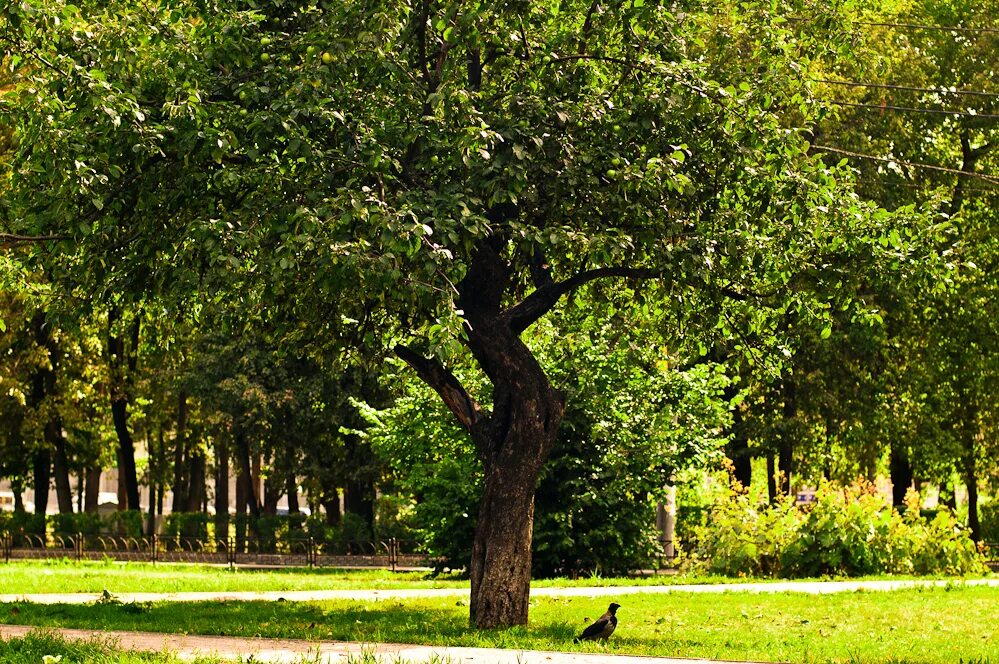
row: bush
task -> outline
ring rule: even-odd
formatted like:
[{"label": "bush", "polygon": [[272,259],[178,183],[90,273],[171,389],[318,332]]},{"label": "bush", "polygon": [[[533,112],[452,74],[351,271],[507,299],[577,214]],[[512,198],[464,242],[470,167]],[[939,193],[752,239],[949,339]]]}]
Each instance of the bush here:
[{"label": "bush", "polygon": [[11,534],[15,544],[20,544],[22,540],[22,533],[38,535],[44,535],[46,531],[46,521],[44,515],[25,512],[0,512],[0,532]]},{"label": "bush", "polygon": [[979,513],[982,541],[992,543],[999,543],[999,500],[993,498],[993,501],[979,505]]},{"label": "bush", "polygon": [[205,513],[197,512],[177,512],[164,516],[163,535],[170,537],[189,537],[205,539],[209,538],[209,524],[211,520],[211,516]]},{"label": "bush", "polygon": [[90,536],[96,536],[101,534],[104,527],[104,522],[98,513],[53,514],[47,518],[54,534],[68,536],[79,534]]},{"label": "bush", "polygon": [[823,484],[816,493],[816,502],[799,509],[789,496],[774,505],[763,505],[743,491],[730,491],[715,506],[708,524],[699,530],[697,556],[711,572],[733,576],[754,576],[796,578],[828,575],[855,576],[874,574],[964,574],[984,571],[984,564],[967,532],[949,511],[941,509],[931,521],[921,517],[918,508],[918,498],[913,491],[907,498],[909,507],[904,518],[871,484],[859,483],[845,489]]},{"label": "bush", "polygon": [[105,522],[108,532],[113,535],[120,537],[142,537],[143,533],[143,514],[136,510],[124,510],[111,513],[106,517]]}]

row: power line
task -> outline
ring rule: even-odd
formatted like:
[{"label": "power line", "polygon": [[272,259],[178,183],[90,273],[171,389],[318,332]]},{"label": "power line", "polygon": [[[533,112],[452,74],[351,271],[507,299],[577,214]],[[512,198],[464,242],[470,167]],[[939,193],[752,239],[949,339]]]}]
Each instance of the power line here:
[{"label": "power line", "polygon": [[964,95],[994,97],[999,97],[999,93],[994,92],[971,90],[964,90],[941,88],[930,88],[906,86],[902,85],[873,83],[849,81],[841,81],[826,79],[812,78],[811,81],[820,83],[851,87],[875,88],[882,89],[933,93],[955,95]]},{"label": "power line", "polygon": [[835,100],[823,100],[829,103],[839,106],[855,107],[867,109],[922,113],[981,118],[999,118],[999,114],[969,112],[948,110],[944,109],[930,109],[924,108],[860,103]]},{"label": "power line", "polygon": [[993,28],[972,28],[957,26],[947,26],[911,23],[878,22],[856,21],[852,21],[853,24],[881,27],[895,27],[931,31],[961,32],[968,33],[999,34],[999,29]]},{"label": "power line", "polygon": [[[949,26],[913,23],[885,22],[863,21],[849,21],[852,25],[857,25],[881,27],[893,27],[917,30],[936,31],[968,33],[995,34],[999,34],[999,28],[974,28],[958,26]],[[817,19],[806,17],[783,17],[787,20],[793,22],[809,22],[814,21]]]},{"label": "power line", "polygon": [[[929,185],[912,182],[894,182],[882,180],[861,179],[856,181],[861,184],[887,187],[902,188],[906,188],[914,190],[929,190],[938,189],[944,185],[939,184],[935,185]],[[995,194],[999,194],[999,188],[992,187],[965,186],[961,189],[965,192],[979,192]]]},{"label": "power line", "polygon": [[845,156],[897,164],[915,168],[921,168],[943,172],[968,177],[972,177],[983,180],[990,183],[999,185],[999,177],[994,177],[984,174],[921,163],[883,157],[849,151],[834,147],[816,144],[812,146],[816,149],[832,153],[841,154]]}]

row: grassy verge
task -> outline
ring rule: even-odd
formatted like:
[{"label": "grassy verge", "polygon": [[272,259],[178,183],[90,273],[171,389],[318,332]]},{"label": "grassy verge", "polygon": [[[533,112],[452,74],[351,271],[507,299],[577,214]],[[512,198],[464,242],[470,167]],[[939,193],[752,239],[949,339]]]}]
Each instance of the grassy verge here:
[{"label": "grassy verge", "polygon": [[606,601],[576,598],[541,598],[533,601],[530,627],[480,632],[468,628],[466,601],[450,599],[368,602],[343,601],[314,603],[266,602],[216,602],[180,605],[167,603],[139,604],[49,605],[11,604],[0,607],[0,622],[32,625],[270,637],[377,642],[393,642],[551,650],[586,651],[716,659],[816,663],[822,662],[951,664],[959,662],[999,664],[999,590],[978,586],[884,592],[857,592],[820,596],[786,593],[760,595],[751,593],[634,595],[621,598],[620,627],[606,646],[592,643],[572,644],[572,637],[606,608]]},{"label": "grassy verge", "polygon": [[0,662],[7,664],[39,664],[45,662],[57,664],[178,664],[183,661],[199,664],[214,664],[223,661],[215,658],[197,658],[193,660],[182,660],[168,653],[137,653],[121,650],[108,641],[97,641],[76,642],[66,641],[52,634],[40,631],[19,639],[0,640]]},{"label": "grassy verge", "polygon": [[[357,589],[468,588],[468,582],[451,577],[431,577],[423,572],[393,572],[386,570],[350,570],[293,568],[277,570],[250,570],[201,565],[133,563],[50,560],[0,564],[0,593],[98,593],[106,589],[116,593],[137,592],[183,592],[187,591],[214,592]],[[663,575],[633,578],[607,578],[594,575],[576,579],[549,579],[533,581],[533,587],[570,587],[644,585],[668,585],[698,583],[736,583],[744,580],[719,577],[698,577],[679,575]]]}]

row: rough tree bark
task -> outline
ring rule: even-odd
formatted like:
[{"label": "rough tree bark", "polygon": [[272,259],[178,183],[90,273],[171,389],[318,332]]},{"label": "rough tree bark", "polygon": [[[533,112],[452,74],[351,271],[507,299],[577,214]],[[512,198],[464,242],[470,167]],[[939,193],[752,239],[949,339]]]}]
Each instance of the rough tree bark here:
[{"label": "rough tree bark", "polygon": [[112,417],[119,443],[118,450],[119,474],[123,478],[127,510],[140,510],[140,500],[138,480],[135,459],[135,446],[129,428],[128,404],[131,397],[131,389],[137,364],[137,351],[140,329],[140,316],[135,316],[129,331],[130,346],[126,349],[125,339],[114,332],[114,325],[120,317],[120,310],[114,306],[109,313],[108,356],[112,379],[111,384],[111,403]]}]

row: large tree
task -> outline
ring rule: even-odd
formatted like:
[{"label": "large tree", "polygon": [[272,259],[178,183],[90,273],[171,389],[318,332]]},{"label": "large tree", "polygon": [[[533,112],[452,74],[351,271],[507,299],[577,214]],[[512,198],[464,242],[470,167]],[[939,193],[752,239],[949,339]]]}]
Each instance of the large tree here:
[{"label": "large tree", "polygon": [[[31,0],[4,16],[4,39],[19,52],[15,93],[8,95],[2,113],[20,135],[5,223],[19,234],[53,241],[29,245],[57,278],[109,298],[117,291],[155,295],[253,289],[265,309],[282,310],[289,338],[314,345],[329,337],[369,346],[393,337],[395,351],[434,389],[474,442],[484,477],[471,560],[471,620],[482,628],[527,622],[535,486],[565,413],[565,398],[521,335],[585,285],[596,300],[608,300],[625,281],[634,288],[616,306],[662,303],[664,324],[682,328],[702,323],[730,333],[724,300],[767,299],[767,310],[812,316],[812,289],[829,255],[886,235],[893,219],[859,203],[839,182],[844,174],[811,157],[799,128],[809,123],[806,84],[796,73],[810,42],[772,19],[768,6],[743,5],[719,16],[714,5],[673,12],[656,2],[607,5],[591,0],[490,5],[408,0],[235,3],[63,3]],[[488,381],[488,406],[476,400],[447,367],[456,354],[468,354]],[[703,48],[709,36],[737,41],[755,66]]]}]

